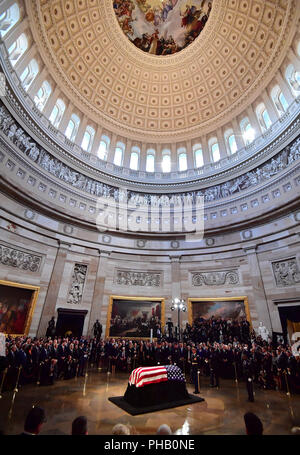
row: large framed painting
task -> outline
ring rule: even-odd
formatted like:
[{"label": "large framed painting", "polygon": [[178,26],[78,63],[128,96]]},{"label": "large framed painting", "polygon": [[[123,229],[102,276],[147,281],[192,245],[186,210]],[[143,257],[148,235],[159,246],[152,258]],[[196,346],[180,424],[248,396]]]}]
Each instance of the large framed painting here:
[{"label": "large framed painting", "polygon": [[0,280],[0,331],[8,335],[17,336],[28,335],[29,330],[40,287]]},{"label": "large framed painting", "polygon": [[201,320],[201,318],[205,320],[209,319],[213,316],[216,318],[228,318],[234,320],[246,317],[251,325],[251,319],[249,310],[248,299],[245,295],[238,297],[204,298],[188,298],[188,314],[189,324],[192,324],[196,320]]},{"label": "large framed painting", "polygon": [[151,329],[153,330],[152,334],[154,338],[157,336],[157,329],[161,329],[165,324],[165,298],[131,297],[121,296],[116,296],[112,295],[110,298],[107,320],[106,333],[106,337],[123,338],[133,338],[146,339],[151,337]]}]

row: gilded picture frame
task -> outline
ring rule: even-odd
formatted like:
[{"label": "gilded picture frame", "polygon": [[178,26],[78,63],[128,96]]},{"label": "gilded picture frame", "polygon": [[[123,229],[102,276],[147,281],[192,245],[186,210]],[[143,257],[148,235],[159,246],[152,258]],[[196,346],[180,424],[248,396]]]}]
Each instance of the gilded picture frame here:
[{"label": "gilded picture frame", "polygon": [[[17,288],[27,290],[33,291],[32,292],[26,313],[24,322],[23,326],[23,330],[16,333],[11,333],[7,330],[2,330],[4,334],[12,337],[23,336],[28,336],[29,331],[31,324],[33,315],[38,297],[40,289],[40,287],[38,286],[31,285],[20,283],[3,280],[0,280],[0,286],[4,286],[12,288],[12,290]],[[13,297],[13,291],[12,293],[12,299]],[[1,297],[0,300],[1,302]]]},{"label": "gilded picture frame", "polygon": [[217,302],[227,302],[242,301],[244,305],[246,318],[250,324],[250,325],[252,329],[252,323],[249,308],[248,296],[236,296],[234,297],[217,297],[195,298],[188,298],[188,320],[190,325],[192,325],[194,319],[193,310],[193,303],[199,303],[203,302],[203,304],[207,303],[211,303],[211,305],[213,305]]},{"label": "gilded picture frame", "polygon": [[149,340],[151,336],[147,337],[136,337],[126,336],[110,335],[111,323],[112,312],[113,306],[115,300],[120,300],[136,302],[160,302],[160,308],[161,318],[160,320],[161,328],[163,328],[165,324],[165,298],[161,297],[148,297],[126,296],[110,295],[109,300],[109,304],[108,308],[106,328],[105,337],[109,338],[144,340]]}]

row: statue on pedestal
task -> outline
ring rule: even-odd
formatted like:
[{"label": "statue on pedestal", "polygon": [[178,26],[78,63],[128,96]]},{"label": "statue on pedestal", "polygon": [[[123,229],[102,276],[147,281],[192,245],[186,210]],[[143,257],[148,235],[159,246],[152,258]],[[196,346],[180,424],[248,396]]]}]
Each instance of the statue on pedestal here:
[{"label": "statue on pedestal", "polygon": [[259,326],[257,330],[258,334],[264,341],[268,341],[269,332],[267,328],[264,326],[262,322],[259,322]]},{"label": "statue on pedestal", "polygon": [[54,337],[55,335],[55,320],[54,315],[48,323],[48,327],[46,333],[46,337]]},{"label": "statue on pedestal", "polygon": [[102,326],[98,319],[97,319],[93,326],[93,330],[94,336],[95,337],[98,339],[100,339],[102,334]]}]

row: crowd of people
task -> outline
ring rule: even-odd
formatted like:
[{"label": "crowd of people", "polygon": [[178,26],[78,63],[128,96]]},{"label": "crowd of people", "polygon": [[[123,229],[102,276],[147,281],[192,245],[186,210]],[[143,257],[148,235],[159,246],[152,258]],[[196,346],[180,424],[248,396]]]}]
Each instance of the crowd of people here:
[{"label": "crowd of people", "polygon": [[110,330],[111,336],[118,337],[139,337],[143,338],[150,337],[151,328],[153,332],[153,337],[161,337],[161,333],[159,320],[159,316],[153,316],[148,319],[146,315],[142,317],[130,318],[121,318],[118,314],[115,317],[111,319]]},{"label": "crowd of people", "polygon": [[180,342],[174,337],[171,330],[158,339],[152,340],[144,340],[104,339],[98,336],[92,338],[46,337],[42,338],[20,337],[13,338],[8,336],[6,343],[6,357],[0,357],[0,381],[2,381],[2,391],[11,390],[18,385],[33,383],[44,385],[51,385],[57,380],[66,380],[80,376],[84,376],[88,368],[97,368],[102,371],[130,373],[134,369],[141,366],[176,364],[182,369],[188,381],[193,382],[193,370],[198,369],[201,375],[209,377],[211,386],[220,386],[220,378],[242,380],[251,377],[258,387],[265,389],[283,390],[295,393],[300,393],[300,356],[294,356],[289,345],[265,340],[251,331],[247,320],[234,321],[213,317],[208,320],[196,320],[192,326],[187,324]]}]

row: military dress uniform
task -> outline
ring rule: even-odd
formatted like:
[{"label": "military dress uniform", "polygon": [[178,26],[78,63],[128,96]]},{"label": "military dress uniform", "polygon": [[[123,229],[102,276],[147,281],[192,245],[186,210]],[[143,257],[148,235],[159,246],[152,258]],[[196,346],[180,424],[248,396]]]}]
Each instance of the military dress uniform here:
[{"label": "military dress uniform", "polygon": [[210,387],[219,387],[219,380],[220,360],[220,352],[217,350],[212,350],[210,354]]},{"label": "military dress uniform", "polygon": [[197,394],[201,393],[200,392],[199,389],[198,378],[199,360],[199,358],[196,352],[196,350],[193,350],[191,358],[191,370],[192,382],[194,383],[195,389],[194,393]]},{"label": "military dress uniform", "polygon": [[242,362],[243,372],[244,378],[246,382],[246,386],[248,394],[248,401],[253,402],[254,402],[254,396],[253,381],[254,369],[253,360],[250,358],[246,358],[246,355]]}]

